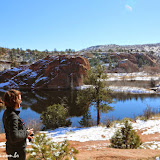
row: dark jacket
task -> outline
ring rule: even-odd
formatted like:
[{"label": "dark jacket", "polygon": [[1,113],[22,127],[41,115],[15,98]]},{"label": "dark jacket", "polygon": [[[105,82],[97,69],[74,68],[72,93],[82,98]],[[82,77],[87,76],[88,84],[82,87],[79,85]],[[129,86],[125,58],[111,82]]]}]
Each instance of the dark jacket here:
[{"label": "dark jacket", "polygon": [[3,117],[3,123],[6,135],[6,147],[11,148],[15,148],[13,149],[18,148],[16,149],[25,148],[26,146],[26,138],[27,138],[29,133],[28,132],[24,124],[20,118],[19,119],[19,115],[20,111],[17,111],[12,108],[8,107],[7,108],[4,112]]}]

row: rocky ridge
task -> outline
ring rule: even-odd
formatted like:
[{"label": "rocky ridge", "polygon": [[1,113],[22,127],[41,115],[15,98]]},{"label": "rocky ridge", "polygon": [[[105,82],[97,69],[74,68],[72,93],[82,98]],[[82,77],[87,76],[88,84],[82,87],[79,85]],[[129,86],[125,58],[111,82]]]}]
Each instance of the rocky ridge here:
[{"label": "rocky ridge", "polygon": [[115,51],[121,49],[132,50],[136,50],[140,51],[145,50],[143,51],[149,52],[151,51],[160,53],[160,43],[156,43],[154,44],[150,44],[134,45],[118,45],[114,44],[106,45],[100,45],[92,46],[82,50],[80,51],[97,51],[95,50],[107,51],[111,49],[111,50]]}]

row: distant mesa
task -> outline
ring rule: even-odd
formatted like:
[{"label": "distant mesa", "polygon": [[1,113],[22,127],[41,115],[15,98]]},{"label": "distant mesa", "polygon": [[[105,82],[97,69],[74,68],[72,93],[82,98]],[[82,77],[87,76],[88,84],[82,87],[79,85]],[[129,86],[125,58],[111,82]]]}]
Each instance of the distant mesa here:
[{"label": "distant mesa", "polygon": [[78,86],[84,85],[83,84],[83,79],[86,74],[86,72],[90,67],[89,63],[86,58],[79,56],[60,55],[56,56],[48,56],[34,63],[29,66],[25,66],[11,69],[0,72],[0,88],[8,89],[12,88],[21,89],[72,89]]}]

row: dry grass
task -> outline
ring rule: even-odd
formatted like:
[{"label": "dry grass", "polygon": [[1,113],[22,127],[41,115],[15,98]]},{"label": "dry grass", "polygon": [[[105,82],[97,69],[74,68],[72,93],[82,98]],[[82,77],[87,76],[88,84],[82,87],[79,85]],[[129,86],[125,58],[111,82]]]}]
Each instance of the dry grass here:
[{"label": "dry grass", "polygon": [[144,110],[142,115],[136,117],[135,119],[140,119],[144,120],[153,119],[159,119],[160,117],[160,108],[154,108],[147,105],[146,109]]}]

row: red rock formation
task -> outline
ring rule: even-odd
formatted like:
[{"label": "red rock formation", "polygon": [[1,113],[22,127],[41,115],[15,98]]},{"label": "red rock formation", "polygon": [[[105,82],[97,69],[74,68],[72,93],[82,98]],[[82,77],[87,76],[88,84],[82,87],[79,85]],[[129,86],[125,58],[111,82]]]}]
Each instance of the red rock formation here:
[{"label": "red rock formation", "polygon": [[118,63],[118,68],[122,68],[124,71],[125,72],[129,72],[127,73],[132,72],[138,72],[139,70],[138,66],[130,61],[128,60],[124,60],[126,61],[122,61]]},{"label": "red rock formation", "polygon": [[43,59],[38,61],[31,65],[25,70],[21,72],[16,75],[13,76],[11,80],[9,80],[6,87],[12,88],[16,88],[31,89],[29,88],[38,89],[59,89],[57,88],[64,89],[73,88],[77,86],[79,86],[83,84],[83,78],[86,74],[86,71],[90,68],[89,63],[86,59],[80,56],[79,56],[59,55],[61,56],[48,56]]},{"label": "red rock formation", "polygon": [[122,53],[118,55],[117,56],[119,60],[127,59],[131,62],[135,64],[137,63],[137,59],[136,58],[133,54]]}]

